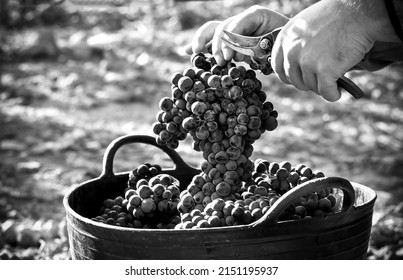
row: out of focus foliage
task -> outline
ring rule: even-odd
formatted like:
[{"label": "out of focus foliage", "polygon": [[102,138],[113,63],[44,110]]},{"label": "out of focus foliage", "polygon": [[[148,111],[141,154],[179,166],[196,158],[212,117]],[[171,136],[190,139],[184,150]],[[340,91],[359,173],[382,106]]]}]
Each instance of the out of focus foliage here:
[{"label": "out of focus foliage", "polygon": [[[106,147],[116,137],[130,133],[152,135],[151,126],[155,119],[159,99],[170,94],[170,75],[190,66],[189,57],[184,54],[183,47],[190,42],[195,30],[207,20],[222,19],[240,12],[251,5],[260,4],[287,15],[292,16],[316,1],[307,0],[237,1],[215,1],[115,0],[116,5],[105,4],[101,5],[79,4],[80,0],[63,1],[51,0],[1,0],[0,5],[0,220],[0,258],[39,259],[69,258],[62,199],[68,188],[100,174],[102,157]],[[302,92],[283,84],[273,75],[260,78],[267,93],[279,112],[279,126],[274,133],[266,133],[256,143],[253,157],[276,161],[288,160],[294,163],[304,162],[331,175],[344,177],[375,189],[378,193],[369,258],[382,259],[403,257],[402,221],[403,181],[403,72],[401,64],[397,64],[373,73],[355,71],[347,74],[366,92],[365,98],[357,101],[345,94],[341,100],[330,104],[312,93]],[[171,166],[170,158],[147,146],[123,147],[116,156],[115,171],[127,171],[146,161]],[[197,166],[202,156],[192,150],[188,140],[179,146],[178,151],[188,163]]]}]

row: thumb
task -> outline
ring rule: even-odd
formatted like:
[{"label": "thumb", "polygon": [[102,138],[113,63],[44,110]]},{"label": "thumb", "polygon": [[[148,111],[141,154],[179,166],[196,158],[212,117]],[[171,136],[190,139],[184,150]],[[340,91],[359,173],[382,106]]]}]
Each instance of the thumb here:
[{"label": "thumb", "polygon": [[191,49],[193,53],[198,53],[203,51],[208,43],[209,42],[210,42],[214,35],[216,27],[222,22],[218,21],[209,21],[200,27],[196,32],[193,38],[191,45]]},{"label": "thumb", "polygon": [[[269,32],[276,28],[284,25],[288,22],[288,18],[280,14],[263,7],[255,5],[243,12],[233,18],[228,24],[226,30],[237,34],[251,36],[259,36]],[[235,52],[230,48],[225,45],[222,47],[225,59],[234,55],[236,61],[245,60],[243,56]]]},{"label": "thumb", "polygon": [[193,51],[192,50],[192,45],[191,43],[186,45],[185,44],[184,50],[186,54],[191,55],[192,55]]},{"label": "thumb", "polygon": [[337,85],[336,80],[328,79],[330,78],[321,79],[318,76],[318,94],[320,94],[323,98],[327,100],[327,101],[334,102],[340,99],[341,95],[341,93]]}]

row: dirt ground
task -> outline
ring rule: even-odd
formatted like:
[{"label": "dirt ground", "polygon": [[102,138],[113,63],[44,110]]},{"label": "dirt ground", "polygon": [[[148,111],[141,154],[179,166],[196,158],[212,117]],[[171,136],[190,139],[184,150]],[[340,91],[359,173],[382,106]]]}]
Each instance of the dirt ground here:
[{"label": "dirt ground", "polygon": [[[116,12],[106,13],[102,15],[90,13],[85,23],[26,27],[22,29],[0,29],[1,46],[0,121],[0,219],[2,226],[0,237],[0,259],[69,259],[64,210],[62,200],[68,190],[78,184],[100,175],[102,168],[102,158],[108,144],[117,137],[128,134],[141,134],[152,135],[151,127],[158,109],[158,99],[170,95],[170,75],[191,66],[189,58],[183,51],[183,46],[190,41],[196,27],[209,18],[202,17],[187,29],[187,18],[177,11],[186,11],[190,6],[179,6],[169,6],[169,19],[163,18],[157,10],[153,17],[145,15],[139,19],[129,21]],[[340,176],[374,189],[378,195],[376,203],[368,259],[403,259],[403,64],[396,64],[376,72],[351,72],[347,74],[367,95],[358,101],[345,94],[339,102],[329,103],[312,93],[299,91],[282,83],[275,75],[258,77],[263,81],[263,89],[279,113],[279,126],[274,132],[266,132],[254,145],[253,159],[262,158],[272,161],[289,160],[292,164],[304,163],[331,176]],[[161,163],[168,167],[172,165],[168,157],[148,146],[133,145],[123,148],[116,154],[115,171],[128,171],[147,161]],[[192,150],[190,139],[186,139],[178,148],[179,154],[191,165],[198,166],[202,158],[200,154]],[[237,6],[227,12],[237,12]],[[207,9],[199,4],[198,9]]]}]

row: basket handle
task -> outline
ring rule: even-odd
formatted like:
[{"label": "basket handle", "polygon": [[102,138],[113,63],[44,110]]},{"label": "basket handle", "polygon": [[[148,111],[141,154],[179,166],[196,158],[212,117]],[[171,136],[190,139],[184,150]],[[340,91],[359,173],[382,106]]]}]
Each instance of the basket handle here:
[{"label": "basket handle", "polygon": [[301,184],[293,188],[280,197],[270,208],[265,214],[262,218],[255,222],[254,226],[264,226],[277,223],[279,217],[286,208],[297,199],[301,197],[310,193],[319,191],[323,189],[332,188],[342,189],[344,195],[343,198],[343,203],[341,211],[345,212],[349,211],[352,207],[355,201],[355,191],[350,182],[346,179],[338,177],[325,177],[311,180]]},{"label": "basket handle", "polygon": [[115,139],[108,146],[104,154],[102,166],[102,172],[100,177],[114,177],[115,175],[113,171],[113,164],[116,152],[123,146],[129,144],[137,143],[148,144],[159,148],[169,156],[172,160],[175,165],[173,169],[163,169],[162,172],[171,175],[175,177],[180,181],[187,185],[195,175],[201,173],[197,169],[186,164],[179,154],[175,151],[165,146],[161,146],[157,144],[154,137],[146,135],[126,135]]}]

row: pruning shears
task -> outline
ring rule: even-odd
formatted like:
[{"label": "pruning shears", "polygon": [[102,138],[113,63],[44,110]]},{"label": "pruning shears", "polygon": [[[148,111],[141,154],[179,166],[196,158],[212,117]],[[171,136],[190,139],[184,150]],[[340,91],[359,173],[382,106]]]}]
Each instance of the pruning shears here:
[{"label": "pruning shears", "polygon": [[[271,54],[274,43],[282,27],[275,29],[269,33],[261,36],[255,37],[246,36],[223,30],[228,39],[222,35],[221,38],[227,46],[240,53],[249,56],[251,59],[250,67],[255,70],[259,70],[266,75],[273,73],[273,70],[271,66]],[[337,84],[339,87],[344,89],[351,94],[354,98],[358,99],[364,96],[364,92],[352,81],[343,75],[342,77],[337,80]]]}]

